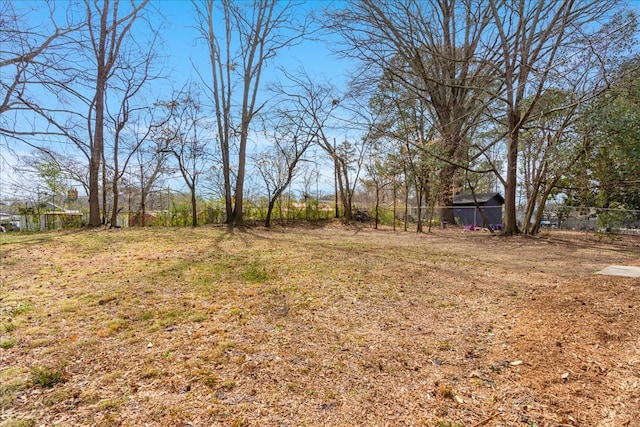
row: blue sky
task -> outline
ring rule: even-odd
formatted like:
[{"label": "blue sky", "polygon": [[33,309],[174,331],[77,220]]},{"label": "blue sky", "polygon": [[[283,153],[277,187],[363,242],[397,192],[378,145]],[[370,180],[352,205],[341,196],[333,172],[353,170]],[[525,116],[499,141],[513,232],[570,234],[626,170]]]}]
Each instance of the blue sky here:
[{"label": "blue sky", "polygon": [[[166,18],[167,31],[164,40],[167,55],[170,59],[167,65],[175,71],[170,73],[173,78],[173,84],[178,87],[189,78],[199,79],[194,67],[199,68],[205,80],[210,78],[210,64],[207,49],[195,26],[193,6],[190,0],[156,0],[154,4]],[[303,70],[311,77],[320,82],[328,81],[340,90],[344,90],[349,77],[350,63],[334,55],[331,50],[332,39],[325,36],[316,36],[316,39],[307,39],[296,45],[282,49],[273,60],[268,63],[264,71],[261,86],[265,92],[270,84],[280,81],[283,75],[279,68],[291,70]],[[314,168],[320,162],[320,192],[332,192],[333,180],[333,166],[325,153],[308,150],[308,157],[312,161],[305,166]],[[332,3],[328,1],[306,1],[300,7],[300,13],[304,13],[314,8],[316,12]],[[253,138],[248,150],[249,157],[261,149],[255,145],[257,138]],[[248,180],[256,179],[257,173],[248,173]],[[247,166],[251,169],[251,161]]]},{"label": "blue sky", "polygon": [[[194,66],[200,69],[205,79],[210,77],[210,65],[207,50],[196,29],[192,2],[188,0],[152,0],[150,10],[157,10],[161,13],[151,13],[149,17],[152,28],[161,28],[163,49],[159,52],[164,59],[164,66],[167,77],[163,82],[156,82],[150,92],[150,98],[160,99],[168,97],[172,89],[180,89],[189,79],[198,80],[197,74],[194,70]],[[269,84],[279,80],[280,74],[278,67],[297,70],[303,68],[311,76],[320,81],[329,81],[342,89],[347,80],[348,70],[346,63],[332,54],[327,41],[307,40],[298,45],[283,50],[267,65],[261,86],[265,90]],[[9,182],[20,178],[11,171],[16,162],[9,153],[4,152],[0,161],[0,198],[11,196],[15,191]],[[47,10],[41,1],[19,1],[15,4],[39,8],[42,16],[38,17],[38,13],[30,15],[32,25],[37,18],[47,23]],[[309,1],[302,5],[303,9],[320,9],[328,5],[328,1]],[[74,3],[65,1],[57,1],[58,12],[65,12]],[[30,152],[30,148],[13,145],[20,155]],[[145,28],[145,25],[137,25],[137,28]],[[85,7],[76,5],[77,9]],[[49,99],[52,103],[57,100]]]},{"label": "blue sky", "polygon": [[[170,63],[178,69],[187,73],[193,72],[190,62],[194,63],[198,66],[205,67],[205,72],[209,65],[208,54],[202,40],[198,40],[199,35],[197,29],[194,28],[194,16],[192,3],[187,0],[156,0],[154,4],[166,18],[168,30],[164,39],[170,59]],[[298,68],[302,65],[308,73],[321,79],[330,80],[334,83],[343,83],[348,72],[345,62],[333,55],[330,50],[331,40],[325,38],[324,40],[307,40],[296,46],[282,50],[268,68],[267,78],[277,78],[277,72],[276,67]],[[331,3],[327,1],[306,1],[303,6],[304,10],[309,8],[319,10]]]},{"label": "blue sky", "polygon": [[[164,46],[162,53],[166,60],[164,65],[167,69],[168,79],[154,87],[150,92],[150,96],[156,99],[167,99],[172,88],[180,89],[189,79],[198,79],[192,64],[201,69],[204,77],[208,79],[210,66],[206,48],[202,40],[198,40],[198,32],[195,27],[193,6],[190,0],[152,0],[151,6],[161,13],[149,16],[152,28],[161,29]],[[280,51],[278,55],[268,66],[265,72],[262,86],[265,90],[269,84],[278,80],[280,75],[278,68],[297,69],[303,67],[310,76],[319,81],[329,81],[340,89],[344,89],[353,64],[332,54],[330,45],[336,41],[326,37],[322,40],[307,40],[297,46]],[[11,167],[15,162],[8,153],[2,153],[4,157],[0,161],[0,198],[10,195],[13,191],[8,184],[8,178],[16,179],[11,173]],[[330,4],[330,1],[304,1],[301,7],[318,11]],[[40,7],[45,4],[42,0],[34,1],[16,0],[16,4]],[[640,0],[630,0],[628,3],[630,8],[640,11]],[[57,1],[60,11],[73,3],[64,0]],[[325,170],[323,180],[332,181],[332,175]],[[25,154],[29,150],[23,147],[17,147],[17,151]],[[46,22],[46,11],[43,7],[44,14],[41,18]],[[166,21],[161,27],[163,16]],[[321,155],[311,157],[321,159]],[[122,4],[128,3],[122,0]]]}]

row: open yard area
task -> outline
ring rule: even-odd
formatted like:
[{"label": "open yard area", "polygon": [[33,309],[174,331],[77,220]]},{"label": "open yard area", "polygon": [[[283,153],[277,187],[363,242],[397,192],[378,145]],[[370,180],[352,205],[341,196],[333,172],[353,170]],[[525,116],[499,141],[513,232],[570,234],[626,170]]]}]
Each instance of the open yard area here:
[{"label": "open yard area", "polygon": [[423,426],[446,427],[640,426],[640,279],[593,274],[608,265],[640,266],[640,243],[636,240],[599,241],[581,234],[556,233],[535,238],[506,238],[449,229],[426,234],[371,230],[330,223],[322,227],[256,228],[228,233],[226,228],[94,230],[37,234],[0,234],[0,426]]}]

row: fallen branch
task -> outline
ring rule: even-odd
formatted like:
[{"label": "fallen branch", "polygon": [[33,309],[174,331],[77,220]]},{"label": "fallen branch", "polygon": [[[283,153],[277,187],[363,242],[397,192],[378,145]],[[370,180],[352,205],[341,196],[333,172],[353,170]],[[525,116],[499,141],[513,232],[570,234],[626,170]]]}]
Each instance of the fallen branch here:
[{"label": "fallen branch", "polygon": [[478,427],[482,426],[486,424],[495,417],[501,413],[499,412],[498,412],[493,413],[493,414],[477,423],[470,427]]}]

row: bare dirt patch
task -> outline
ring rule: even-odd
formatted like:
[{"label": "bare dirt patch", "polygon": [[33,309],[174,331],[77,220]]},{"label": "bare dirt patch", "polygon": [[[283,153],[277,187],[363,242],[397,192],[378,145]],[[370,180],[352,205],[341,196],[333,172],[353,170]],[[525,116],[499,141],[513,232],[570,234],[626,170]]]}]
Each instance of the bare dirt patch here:
[{"label": "bare dirt patch", "polygon": [[636,241],[597,241],[578,234],[557,233],[539,238],[504,238],[446,229],[423,235],[329,225],[316,228],[255,228],[231,234],[222,228],[125,230],[0,236],[0,421],[5,425],[296,426],[395,425],[456,426],[635,426],[640,418],[640,319],[637,305],[640,300],[640,279],[594,275],[606,265],[640,265],[640,244]]}]

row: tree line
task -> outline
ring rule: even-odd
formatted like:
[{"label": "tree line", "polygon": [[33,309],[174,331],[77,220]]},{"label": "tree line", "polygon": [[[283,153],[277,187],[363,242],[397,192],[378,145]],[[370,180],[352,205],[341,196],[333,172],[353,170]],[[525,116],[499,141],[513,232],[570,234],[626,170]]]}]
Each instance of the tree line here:
[{"label": "tree line", "polygon": [[[116,222],[123,187],[136,187],[143,219],[148,196],[166,179],[178,177],[190,192],[193,225],[197,225],[197,198],[205,191],[224,200],[224,220],[231,226],[243,226],[248,169],[261,179],[268,204],[267,225],[277,201],[311,160],[309,153],[318,149],[331,163],[344,221],[351,221],[356,187],[374,189],[377,202],[385,192],[419,206],[441,206],[440,219],[454,223],[452,206],[455,193],[504,190],[505,208],[503,234],[538,233],[546,202],[561,195],[566,204],[640,209],[640,92],[637,15],[622,2],[606,0],[412,0],[400,1],[364,0],[319,6],[274,0],[234,1],[193,0],[189,5],[193,27],[208,56],[208,68],[195,70],[198,78],[184,82],[165,70],[169,60],[162,52],[163,32],[160,5],[151,1],[87,0],[78,3],[49,1],[36,6],[7,0],[0,5],[1,60],[0,127],[3,148],[18,153],[27,146],[39,153],[31,168],[45,173],[49,184],[62,176],[83,186],[89,197],[89,227]],[[302,68],[277,67],[288,48],[322,38],[336,41],[334,54],[355,64],[346,89],[312,76]],[[277,83],[265,84],[265,69],[277,69]],[[168,93],[154,94],[152,89],[168,82],[174,88]],[[519,222],[516,213],[522,203],[525,216]],[[253,155],[248,147],[260,147]]]}]

